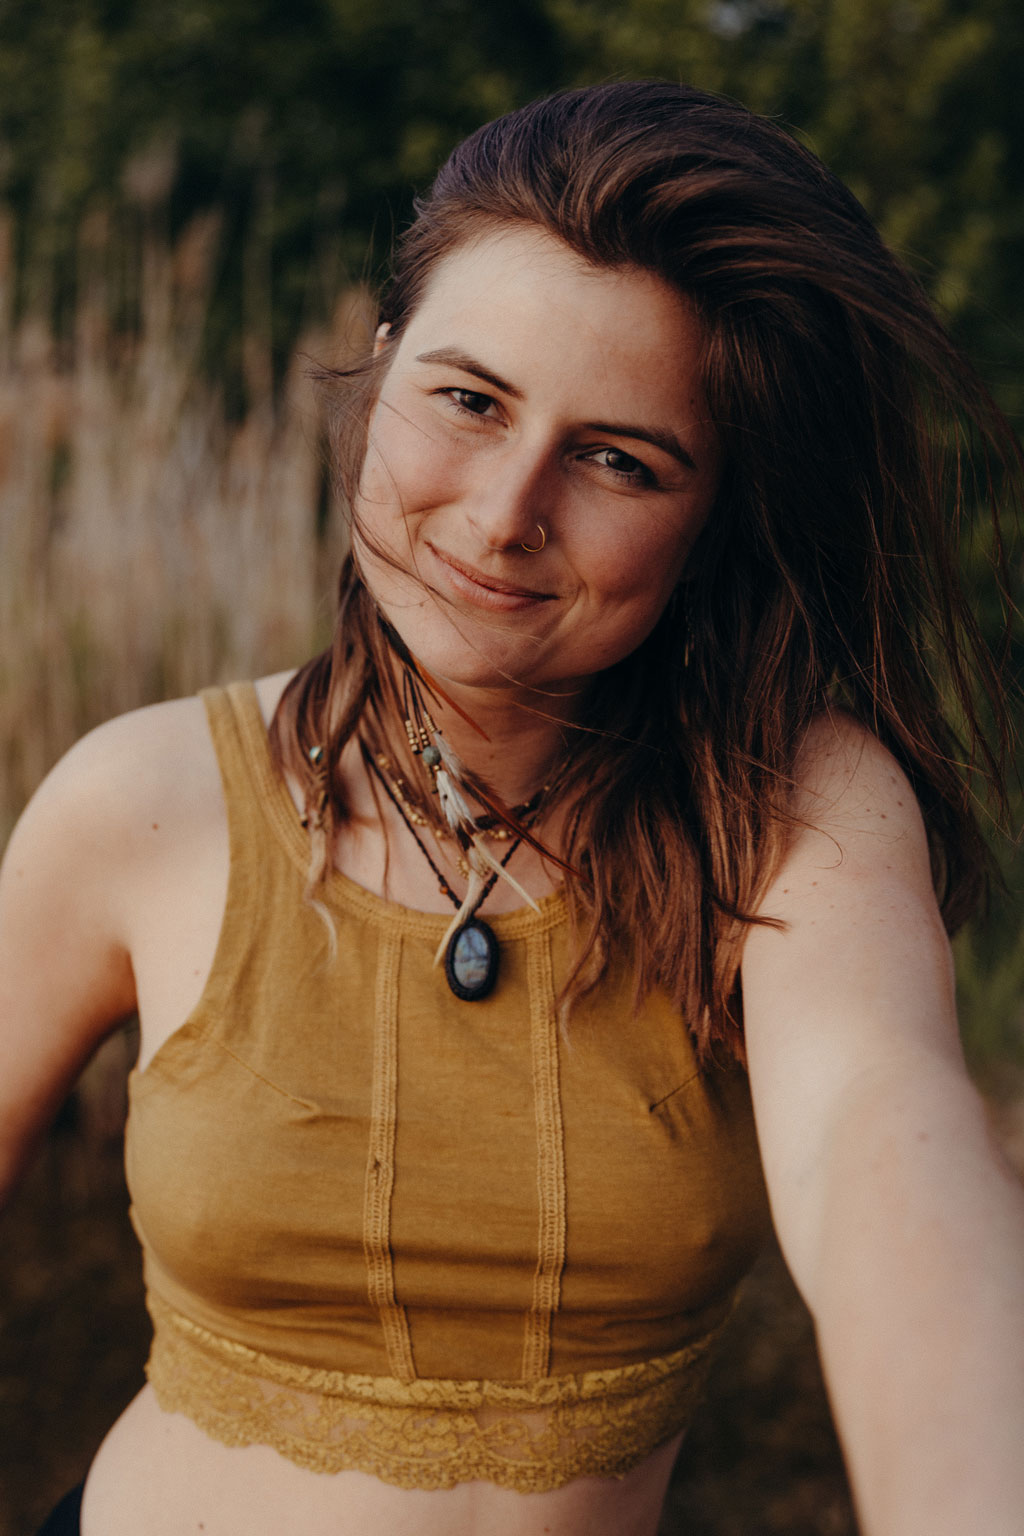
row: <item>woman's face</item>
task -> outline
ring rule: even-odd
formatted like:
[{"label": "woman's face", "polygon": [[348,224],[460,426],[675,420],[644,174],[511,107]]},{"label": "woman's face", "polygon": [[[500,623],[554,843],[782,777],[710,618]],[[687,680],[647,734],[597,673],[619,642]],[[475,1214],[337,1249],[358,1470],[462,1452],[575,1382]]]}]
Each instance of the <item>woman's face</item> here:
[{"label": "woman's face", "polygon": [[362,572],[384,613],[425,668],[457,688],[538,688],[565,696],[567,712],[587,679],[632,652],[653,628],[681,575],[688,555],[709,513],[717,484],[717,444],[707,417],[697,365],[701,335],[692,309],[659,278],[639,271],[596,269],[544,232],[513,229],[488,232],[439,263],[408,326],[394,343],[382,333],[377,346],[393,350],[372,416],[357,508],[356,548]]}]

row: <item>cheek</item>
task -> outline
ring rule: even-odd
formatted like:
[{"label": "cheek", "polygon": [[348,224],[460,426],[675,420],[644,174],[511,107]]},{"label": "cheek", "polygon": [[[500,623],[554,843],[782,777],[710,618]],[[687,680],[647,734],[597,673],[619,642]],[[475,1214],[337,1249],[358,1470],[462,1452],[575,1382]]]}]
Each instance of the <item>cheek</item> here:
[{"label": "cheek", "polygon": [[677,582],[677,574],[663,559],[650,565],[636,557],[621,560],[613,571],[604,573],[602,578],[591,583],[588,592],[589,621],[587,625],[587,641],[595,671],[617,662],[639,646],[655,626],[669,602]]},{"label": "cheek", "polygon": [[404,511],[406,499],[403,492],[402,477],[397,473],[393,456],[389,454],[386,460],[372,444],[367,451],[360,478],[358,495],[353,510],[353,530],[355,550],[364,579],[379,601],[383,601],[400,578],[400,572],[409,568],[413,555],[410,540],[410,525]]},{"label": "cheek", "polygon": [[364,545],[364,558],[375,564],[374,551],[396,561],[403,567],[407,567],[413,555],[413,532],[415,525],[415,507],[411,502],[405,477],[399,473],[393,455],[384,462],[372,449],[366,459],[361,477],[359,495],[354,511],[354,520]]},{"label": "cheek", "polygon": [[650,525],[639,523],[618,529],[614,537],[592,538],[586,541],[584,556],[588,577],[587,584],[596,596],[630,607],[652,608],[660,612],[680,578],[700,526],[695,519],[695,532],[681,532],[676,519],[669,524],[661,519]]},{"label": "cheek", "polygon": [[455,490],[458,477],[457,457],[439,434],[422,421],[414,420],[404,411],[385,403],[378,406],[371,424],[368,447],[360,482],[360,501],[364,519],[379,520],[383,531],[391,521],[412,518],[433,506],[450,499]]},{"label": "cheek", "polygon": [[389,440],[382,442],[372,439],[368,446],[361,473],[359,488],[359,509],[364,520],[385,522],[389,519],[401,516],[406,498],[405,486],[408,479],[408,470],[405,462],[407,455],[393,439],[393,435],[389,435]]},{"label": "cheek", "polygon": [[651,523],[637,522],[632,528],[618,529],[618,536],[598,539],[592,535],[586,542],[588,562],[585,571],[579,570],[586,588],[589,613],[588,635],[589,653],[595,671],[613,664],[636,649],[654,628],[675,591],[704,518],[695,514],[691,521],[695,532],[680,534],[677,518],[668,527],[662,517]]}]

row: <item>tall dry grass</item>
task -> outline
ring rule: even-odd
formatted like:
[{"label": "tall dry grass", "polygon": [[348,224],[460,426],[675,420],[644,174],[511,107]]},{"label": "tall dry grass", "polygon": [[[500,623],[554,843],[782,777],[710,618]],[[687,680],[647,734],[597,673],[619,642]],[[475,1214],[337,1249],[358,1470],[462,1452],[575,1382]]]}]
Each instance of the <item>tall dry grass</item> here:
[{"label": "tall dry grass", "polygon": [[173,245],[143,209],[136,219],[129,319],[125,321],[125,251],[107,216],[97,215],[84,227],[72,335],[60,340],[38,312],[13,321],[12,221],[0,212],[0,844],[26,798],[52,763],[85,729],[114,714],[217,681],[296,664],[323,642],[331,618],[329,593],[344,541],[343,519],[326,483],[320,407],[306,375],[309,359],[339,361],[358,343],[367,307],[357,292],[340,299],[331,325],[304,335],[276,394],[262,325],[243,343],[248,406],[241,420],[228,417],[221,390],[199,367],[219,254],[220,227],[213,215],[193,222]]}]

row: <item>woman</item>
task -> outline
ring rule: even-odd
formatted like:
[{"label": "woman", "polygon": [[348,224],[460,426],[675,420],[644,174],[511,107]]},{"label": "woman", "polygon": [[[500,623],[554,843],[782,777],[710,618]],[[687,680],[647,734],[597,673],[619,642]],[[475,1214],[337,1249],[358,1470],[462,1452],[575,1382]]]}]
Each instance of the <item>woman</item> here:
[{"label": "woman", "polygon": [[336,379],[338,467],[354,513],[334,645],[300,671],[118,719],[80,743],[42,788],[11,843],[2,881],[3,1163],[7,1183],[83,1060],[116,1021],[138,1006],[143,1040],[132,1085],[126,1161],[156,1330],[148,1385],[109,1433],[85,1485],[84,1536],[234,1535],[651,1533],[712,1342],[765,1229],[764,1185],[788,1263],[811,1308],[866,1533],[1018,1532],[1024,1484],[1017,1448],[1024,1419],[1024,1202],[989,1139],[959,1054],[946,935],[977,899],[984,859],[939,694],[947,686],[975,739],[966,657],[985,657],[951,574],[940,451],[958,409],[1016,474],[1010,435],[855,202],[813,158],[767,122],[687,88],[640,82],[565,94],[487,126],[454,153],[403,242],[370,359]]}]

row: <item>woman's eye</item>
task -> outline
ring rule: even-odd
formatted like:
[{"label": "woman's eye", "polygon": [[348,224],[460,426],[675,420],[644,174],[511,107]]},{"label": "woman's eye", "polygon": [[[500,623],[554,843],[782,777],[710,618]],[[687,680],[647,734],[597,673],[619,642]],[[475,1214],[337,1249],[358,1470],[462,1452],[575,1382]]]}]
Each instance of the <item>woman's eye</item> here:
[{"label": "woman's eye", "polygon": [[611,448],[604,448],[597,451],[591,456],[594,462],[602,464],[619,478],[637,485],[655,485],[655,477],[645,464],[622,450]]},{"label": "woman's eye", "polygon": [[485,416],[493,403],[492,397],[486,394],[459,388],[453,388],[445,392],[452,401],[461,409],[466,411],[475,416]]}]

